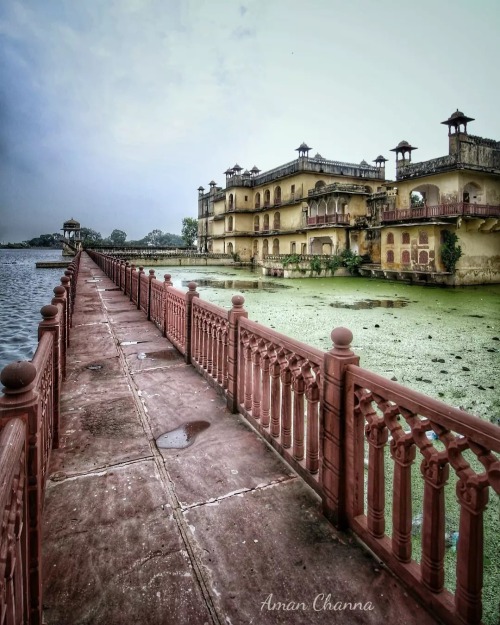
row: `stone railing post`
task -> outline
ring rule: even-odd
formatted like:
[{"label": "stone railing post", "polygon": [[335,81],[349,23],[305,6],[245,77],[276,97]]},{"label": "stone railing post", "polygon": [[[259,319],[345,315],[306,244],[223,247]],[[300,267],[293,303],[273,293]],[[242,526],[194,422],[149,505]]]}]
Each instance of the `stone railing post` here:
[{"label": "stone railing post", "polygon": [[54,287],[54,297],[51,302],[54,305],[60,305],[61,309],[60,326],[60,350],[61,374],[64,379],[66,376],[66,355],[68,344],[69,331],[68,316],[66,291],[64,287],[60,286]]},{"label": "stone railing post", "polygon": [[50,304],[41,308],[40,312],[43,318],[38,327],[38,340],[40,341],[44,334],[49,333],[52,335],[53,349],[53,390],[52,394],[53,414],[53,448],[58,448],[59,444],[59,426],[60,404],[60,395],[62,378],[60,361],[61,355],[61,331],[60,327],[61,319],[58,319],[59,308],[54,305]]},{"label": "stone railing post", "polygon": [[322,444],[323,456],[321,475],[321,482],[323,489],[323,509],[325,516],[341,529],[347,527],[346,503],[345,499],[346,487],[345,456],[351,451],[345,449],[346,440],[345,433],[345,372],[347,365],[359,365],[359,358],[349,349],[353,336],[351,331],[346,328],[340,327],[333,330],[331,334],[333,348],[325,354],[323,364],[323,393],[322,412],[323,434]]},{"label": "stone railing post", "polygon": [[[60,280],[61,281],[61,285],[65,288],[66,292],[67,321],[68,329],[72,327],[72,311],[71,304],[72,300],[70,280],[67,276],[62,276]],[[68,347],[70,343],[69,331],[68,331],[67,339]]]},{"label": "stone railing post", "polygon": [[184,357],[187,364],[191,364],[191,348],[192,326],[192,301],[194,297],[199,297],[199,293],[195,290],[197,286],[195,282],[190,282],[188,285],[188,291],[186,294],[186,303],[185,326],[184,332],[185,334],[185,353]]},{"label": "stone railing post", "polygon": [[152,281],[155,277],[155,272],[154,268],[149,270],[148,283],[148,293],[147,314],[147,319],[151,321],[151,297],[152,285]]},{"label": "stone railing post", "polygon": [[238,375],[244,375],[244,371],[239,372],[238,367],[239,356],[238,351],[238,342],[239,318],[248,318],[248,312],[243,308],[244,301],[244,297],[240,295],[236,295],[232,297],[232,308],[228,313],[228,346],[227,350],[228,366],[227,406],[232,413],[238,413]]},{"label": "stone railing post", "polygon": [[135,264],[132,263],[130,267],[130,281],[129,283],[130,287],[129,291],[130,301],[133,301],[133,285],[132,276],[135,274],[136,268]]},{"label": "stone railing post", "polygon": [[26,592],[29,616],[26,622],[36,625],[42,625],[42,614],[41,517],[43,497],[41,485],[41,459],[43,451],[40,447],[40,440],[38,422],[38,396],[34,389],[35,380],[37,373],[35,366],[31,362],[21,361],[6,366],[1,372],[0,381],[4,387],[4,395],[0,397],[0,426],[3,427],[10,419],[18,417],[22,420],[26,427],[27,451],[27,487],[28,521],[26,530],[28,539],[28,561],[26,565],[29,573],[29,580]]},{"label": "stone railing post", "polygon": [[144,270],[143,266],[139,266],[138,274],[137,279],[137,309],[140,309],[141,289],[141,276],[145,273]]},{"label": "stone railing post", "polygon": [[165,337],[167,333],[168,323],[168,318],[169,312],[167,304],[167,291],[168,287],[173,286],[171,279],[171,274],[164,274],[164,280],[163,303],[163,334]]},{"label": "stone railing post", "polygon": [[123,289],[124,295],[128,295],[129,276],[130,274],[130,264],[127,260],[125,263],[125,270],[124,285]]}]

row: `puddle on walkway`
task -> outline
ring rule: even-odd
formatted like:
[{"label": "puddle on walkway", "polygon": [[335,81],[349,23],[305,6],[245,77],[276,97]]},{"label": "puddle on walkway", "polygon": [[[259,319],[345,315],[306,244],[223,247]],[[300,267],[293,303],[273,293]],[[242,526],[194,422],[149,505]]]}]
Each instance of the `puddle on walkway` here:
[{"label": "puddle on walkway", "polygon": [[[209,278],[196,279],[196,284],[200,287],[211,287],[221,289],[234,289],[238,290],[249,289],[269,290],[293,288],[290,286],[276,282],[257,280],[220,280]],[[183,287],[187,287],[190,281],[184,280],[183,279],[182,284]]]},{"label": "puddle on walkway", "polygon": [[331,307],[338,308],[359,310],[362,309],[371,309],[380,307],[383,308],[400,308],[405,307],[409,304],[409,300],[399,299],[400,300],[386,299],[364,299],[352,303],[338,302],[329,303]]},{"label": "puddle on walkway", "polygon": [[137,359],[154,359],[169,360],[173,360],[179,357],[180,353],[175,349],[166,349],[150,352],[145,352],[147,353],[142,352],[137,355]]},{"label": "puddle on walkway", "polygon": [[103,365],[95,363],[91,364],[86,367],[88,370],[94,371],[99,370],[103,368]]},{"label": "puddle on walkway", "polygon": [[156,440],[157,447],[163,449],[183,449],[188,447],[193,444],[198,434],[206,429],[210,426],[210,423],[206,421],[191,421],[175,429],[160,435]]}]

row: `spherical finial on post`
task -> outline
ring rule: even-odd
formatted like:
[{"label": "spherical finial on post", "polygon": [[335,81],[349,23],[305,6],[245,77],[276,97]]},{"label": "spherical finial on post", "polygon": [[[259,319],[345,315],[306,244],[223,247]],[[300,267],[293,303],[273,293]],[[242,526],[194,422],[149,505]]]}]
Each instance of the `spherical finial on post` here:
[{"label": "spherical finial on post", "polygon": [[352,354],[350,347],[353,337],[353,333],[347,328],[343,327],[339,327],[334,329],[331,333],[331,337],[333,344],[333,348],[331,351],[336,354],[348,355]]},{"label": "spherical finial on post", "polygon": [[70,281],[69,277],[65,275],[61,277],[60,281],[63,286],[68,286]]},{"label": "spherical finial on post", "polygon": [[233,309],[242,309],[245,300],[243,296],[241,295],[234,295],[231,300],[233,307]]},{"label": "spherical finial on post", "polygon": [[188,284],[188,288],[190,292],[196,291],[197,285],[195,282],[189,282]]},{"label": "spherical finial on post", "polygon": [[18,361],[4,367],[0,375],[0,381],[4,387],[4,394],[9,395],[19,394],[31,389],[37,373],[36,368],[30,361]]},{"label": "spherical finial on post", "polygon": [[66,291],[65,291],[64,287],[60,286],[56,286],[53,290],[54,293],[56,298],[59,298],[64,297]]},{"label": "spherical finial on post", "polygon": [[149,271],[149,275],[151,278],[155,277],[155,271],[154,269],[150,269]]},{"label": "spherical finial on post", "polygon": [[51,304],[43,306],[40,310],[40,312],[44,320],[44,321],[53,319],[57,316],[58,310],[57,306]]}]

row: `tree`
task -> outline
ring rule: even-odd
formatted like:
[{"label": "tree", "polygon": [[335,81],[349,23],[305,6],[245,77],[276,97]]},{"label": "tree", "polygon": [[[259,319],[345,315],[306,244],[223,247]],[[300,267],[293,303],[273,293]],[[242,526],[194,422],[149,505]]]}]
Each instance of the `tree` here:
[{"label": "tree", "polygon": [[118,229],[114,229],[111,233],[110,237],[109,237],[112,244],[112,245],[119,246],[124,244],[126,240],[127,236],[127,234],[123,231]]},{"label": "tree", "polygon": [[462,250],[460,245],[457,245],[458,239],[457,235],[453,232],[444,229],[443,234],[443,243],[440,249],[442,261],[447,271],[454,274],[456,264],[462,255]]},{"label": "tree", "polygon": [[147,245],[155,247],[159,246],[163,235],[162,231],[158,229],[154,229],[154,230],[147,234],[145,238],[142,241]]},{"label": "tree", "polygon": [[80,228],[80,234],[84,247],[91,246],[102,242],[102,238],[101,233],[89,228]]},{"label": "tree", "polygon": [[191,247],[194,243],[197,238],[198,226],[198,219],[194,218],[187,217],[182,220],[182,237],[187,247]]}]

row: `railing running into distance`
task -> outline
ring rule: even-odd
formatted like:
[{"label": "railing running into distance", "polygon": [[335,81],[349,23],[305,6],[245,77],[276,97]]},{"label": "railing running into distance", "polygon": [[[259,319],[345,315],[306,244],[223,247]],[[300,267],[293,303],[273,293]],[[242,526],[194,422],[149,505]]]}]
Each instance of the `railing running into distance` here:
[{"label": "railing running into distance", "polygon": [[0,375],[0,380],[3,385],[3,395],[0,399],[0,515],[2,522],[0,529],[0,624],[42,625],[42,567],[41,522],[45,489],[51,449],[59,446],[60,391],[66,368],[66,352],[69,342],[80,257],[80,252],[66,270],[60,285],[55,287],[52,303],[41,308],[42,320],[39,325],[38,336],[39,341],[32,362],[21,361],[5,366]]}]

